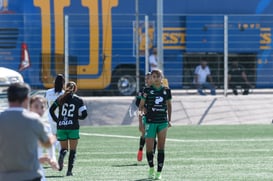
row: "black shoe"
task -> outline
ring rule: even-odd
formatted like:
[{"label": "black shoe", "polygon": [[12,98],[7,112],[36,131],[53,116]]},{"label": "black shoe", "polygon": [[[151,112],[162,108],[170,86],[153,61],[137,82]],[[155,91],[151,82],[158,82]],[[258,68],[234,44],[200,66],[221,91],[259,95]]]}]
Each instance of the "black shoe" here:
[{"label": "black shoe", "polygon": [[249,90],[244,90],[243,95],[248,95],[249,94]]},{"label": "black shoe", "polygon": [[67,170],[66,176],[73,176],[73,173],[68,171]]},{"label": "black shoe", "polygon": [[64,156],[60,154],[59,157],[58,161],[59,167],[59,171],[62,171],[63,167],[63,164]]},{"label": "black shoe", "polygon": [[239,95],[238,94],[237,90],[233,90],[233,94],[235,95]]}]

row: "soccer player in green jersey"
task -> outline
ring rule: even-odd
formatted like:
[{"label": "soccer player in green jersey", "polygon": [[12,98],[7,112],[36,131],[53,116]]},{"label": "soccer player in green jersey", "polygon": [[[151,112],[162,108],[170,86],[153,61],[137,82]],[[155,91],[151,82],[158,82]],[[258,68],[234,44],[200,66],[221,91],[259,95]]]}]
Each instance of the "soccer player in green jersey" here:
[{"label": "soccer player in green jersey", "polygon": [[[82,98],[76,95],[77,87],[75,82],[70,81],[66,85],[64,94],[58,97],[51,106],[49,111],[53,119],[57,124],[57,138],[60,142],[61,146],[61,150],[58,158],[59,168],[60,172],[63,168],[63,161],[66,154],[69,149],[69,156],[68,165],[67,176],[72,176],[72,170],[74,162],[76,155],[76,151],[78,143],[78,139],[80,138],[79,133],[79,119],[82,120],[87,117],[87,108],[84,103]],[[55,110],[59,107],[59,114],[57,115],[55,114]]]},{"label": "soccer player in green jersey", "polygon": [[[139,107],[139,111],[140,115],[145,115],[146,120],[145,127],[146,156],[150,168],[148,177],[154,179],[161,179],[161,173],[164,163],[165,155],[164,153],[166,137],[167,132],[167,128],[170,127],[172,107],[171,98],[172,100],[171,90],[167,87],[162,86],[162,82],[163,76],[162,72],[157,69],[151,72],[152,79],[153,85],[144,89]],[[154,146],[154,141],[157,136],[158,140],[158,146],[157,167],[157,171],[155,174],[154,167],[154,150],[153,152]]]},{"label": "soccer player in green jersey", "polygon": [[[141,115],[138,115],[139,123],[139,130],[141,133],[141,134],[139,142],[139,147],[137,155],[137,159],[138,161],[142,161],[143,154],[143,150],[145,143],[145,119],[146,121],[145,116]],[[145,87],[143,87],[136,97],[136,99],[135,103],[138,108],[139,106],[143,92],[146,87],[150,87],[152,84],[151,72],[148,72],[145,76]],[[154,153],[156,148],[157,143],[155,139],[154,146]]]}]

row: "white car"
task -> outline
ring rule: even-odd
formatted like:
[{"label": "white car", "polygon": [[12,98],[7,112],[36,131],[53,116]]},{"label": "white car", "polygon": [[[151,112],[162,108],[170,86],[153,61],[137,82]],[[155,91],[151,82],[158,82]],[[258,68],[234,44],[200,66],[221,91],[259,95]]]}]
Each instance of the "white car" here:
[{"label": "white car", "polygon": [[4,67],[0,67],[0,92],[5,92],[7,87],[11,84],[14,83],[20,82],[24,82],[23,76],[18,72],[11,69],[9,69]]}]

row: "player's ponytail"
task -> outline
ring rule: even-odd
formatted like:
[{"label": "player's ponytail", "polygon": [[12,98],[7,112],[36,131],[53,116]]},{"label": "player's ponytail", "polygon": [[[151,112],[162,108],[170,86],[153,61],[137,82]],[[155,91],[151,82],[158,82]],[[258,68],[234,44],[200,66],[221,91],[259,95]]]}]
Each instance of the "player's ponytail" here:
[{"label": "player's ponytail", "polygon": [[73,95],[73,92],[74,94],[77,90],[77,86],[75,82],[71,81],[66,84],[65,93],[58,98],[58,103],[61,105],[63,105],[69,97]]}]

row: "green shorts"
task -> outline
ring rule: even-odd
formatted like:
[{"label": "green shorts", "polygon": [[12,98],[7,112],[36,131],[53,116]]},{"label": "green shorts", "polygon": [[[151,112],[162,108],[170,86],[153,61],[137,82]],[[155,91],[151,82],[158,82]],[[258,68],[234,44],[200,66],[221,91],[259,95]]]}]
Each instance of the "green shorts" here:
[{"label": "green shorts", "polygon": [[164,122],[166,123],[145,123],[145,138],[156,138],[156,134],[165,129],[166,128],[168,128],[168,122]]},{"label": "green shorts", "polygon": [[57,130],[57,137],[58,141],[64,141],[70,139],[78,139],[80,138],[79,133],[79,129],[75,129],[77,130]]}]

